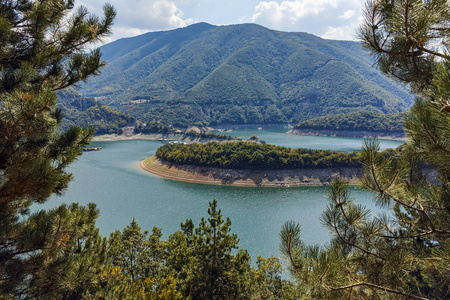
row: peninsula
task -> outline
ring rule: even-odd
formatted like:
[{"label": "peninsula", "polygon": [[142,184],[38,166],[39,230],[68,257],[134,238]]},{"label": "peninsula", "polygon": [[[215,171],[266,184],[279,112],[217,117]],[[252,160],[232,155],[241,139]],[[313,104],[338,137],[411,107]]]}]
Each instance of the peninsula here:
[{"label": "peninsula", "polygon": [[358,184],[358,177],[364,172],[357,153],[349,153],[324,150],[294,149],[261,143],[241,142],[226,142],[222,143],[214,142],[203,144],[166,144],[158,149],[155,155],[141,162],[140,166],[146,171],[164,178],[195,183],[256,187],[283,187],[328,185],[335,176],[347,179],[352,184]]},{"label": "peninsula", "polygon": [[335,136],[352,137],[377,138],[386,139],[406,140],[405,133],[403,127],[404,113],[384,114],[377,112],[365,111],[357,112],[324,116],[309,119],[299,123],[291,130],[287,133],[301,135]]}]

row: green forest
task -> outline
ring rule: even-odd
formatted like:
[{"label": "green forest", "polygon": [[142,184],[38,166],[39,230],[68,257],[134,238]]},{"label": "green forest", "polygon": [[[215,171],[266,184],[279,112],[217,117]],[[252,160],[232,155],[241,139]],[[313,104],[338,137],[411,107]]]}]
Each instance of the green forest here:
[{"label": "green forest", "polygon": [[156,157],[178,164],[186,164],[198,166],[223,168],[238,169],[284,169],[307,168],[331,168],[354,167],[362,167],[358,153],[349,153],[326,150],[295,149],[267,144],[239,141],[241,142],[230,142],[224,143],[212,142],[204,144],[166,144],[158,148],[156,152]]},{"label": "green forest", "polygon": [[344,114],[329,115],[310,119],[299,123],[295,127],[295,129],[333,130],[369,131],[380,132],[403,132],[403,120],[405,116],[405,113],[391,114],[380,114],[382,113],[363,111],[365,112],[359,112]]},{"label": "green forest", "polygon": [[64,118],[59,126],[60,130],[66,130],[74,126],[92,126],[96,129],[95,135],[111,134],[122,134],[122,128],[126,126],[135,126],[136,119],[128,116],[92,98],[88,98],[83,96],[72,89],[68,88],[58,92],[58,107],[64,115]]},{"label": "green forest", "polygon": [[165,125],[160,122],[154,121],[150,121],[152,122],[145,123],[135,127],[133,132],[136,134],[181,134],[183,137],[183,139],[188,138],[194,139],[227,140],[233,140],[238,139],[229,135],[214,133],[216,132],[209,132],[203,131],[197,132],[193,130],[183,130],[177,129],[172,126]]},{"label": "green forest", "polygon": [[183,131],[184,137],[188,137],[194,139],[218,140],[222,141],[227,140],[225,141],[236,140],[241,140],[242,138],[230,136],[230,135],[223,134],[219,134],[214,132],[207,132],[203,131],[199,132],[194,131],[190,130],[192,131]]},{"label": "green forest", "polygon": [[383,76],[373,65],[373,61],[357,42],[325,40],[310,34],[274,31],[256,24],[242,24],[226,26],[216,26],[204,23],[200,23],[168,31],[152,32],[124,40],[117,40],[100,48],[107,63],[100,76],[92,78],[82,86],[81,93],[91,97],[99,97],[107,104],[144,122],[158,121],[178,127],[233,124],[270,124],[295,123],[319,116],[364,111],[373,111],[381,113],[399,113],[407,110],[414,100],[405,87]]},{"label": "green forest", "polygon": [[[96,75],[104,64],[99,50],[86,51],[109,36],[117,13],[113,6],[105,3],[101,17],[90,14],[86,8],[76,8],[72,0],[0,1],[0,213],[0,299],[301,299],[448,299],[450,294],[450,113],[450,4],[448,0],[397,0],[389,1],[367,0],[358,36],[364,47],[368,48],[381,71],[407,85],[418,96],[403,121],[408,141],[401,154],[394,156],[381,152],[377,140],[367,140],[359,156],[365,172],[361,179],[362,187],[374,193],[376,205],[389,211],[376,217],[364,206],[355,204],[349,185],[338,178],[330,184],[327,194],[328,204],[319,220],[330,232],[330,242],[324,247],[306,245],[302,239],[300,224],[287,220],[280,230],[280,240],[266,243],[279,243],[282,259],[257,257],[253,266],[247,251],[238,248],[239,237],[231,232],[231,220],[223,217],[216,201],[211,199],[206,215],[196,226],[190,218],[181,223],[180,229],[163,241],[161,229],[142,230],[134,219],[124,230],[112,232],[108,237],[100,235],[96,222],[100,212],[95,205],[61,204],[53,208],[31,212],[33,204],[44,203],[53,195],[63,195],[73,178],[68,168],[82,153],[82,147],[90,142],[95,130],[91,127],[70,127],[62,131],[63,113],[57,102],[57,92],[87,80]],[[199,160],[202,147],[241,147],[242,163],[251,160],[249,149],[266,149],[273,157],[272,165],[276,166],[291,157],[295,161],[313,154],[275,146],[238,142],[197,146]],[[432,167],[437,183],[429,182],[422,166]],[[89,100],[70,104],[89,109],[99,105]],[[292,279],[283,280],[280,273],[284,262]],[[324,151],[321,155],[338,159],[340,154]],[[213,152],[205,152],[205,158],[215,157]],[[255,156],[256,165],[264,164]],[[292,69],[301,67],[291,62]],[[168,145],[160,149],[178,148]]]}]

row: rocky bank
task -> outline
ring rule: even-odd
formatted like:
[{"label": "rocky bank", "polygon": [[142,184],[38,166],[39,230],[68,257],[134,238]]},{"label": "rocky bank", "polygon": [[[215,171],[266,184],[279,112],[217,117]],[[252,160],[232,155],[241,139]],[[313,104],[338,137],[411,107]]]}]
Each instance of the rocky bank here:
[{"label": "rocky bank", "polygon": [[199,183],[254,187],[284,187],[307,186],[321,186],[328,185],[334,177],[340,177],[347,180],[351,184],[358,184],[358,178],[363,172],[362,168],[332,168],[324,169],[314,168],[279,170],[243,170],[229,169],[211,168],[188,165],[176,165],[153,156],[141,162],[141,167],[145,170],[161,177],[181,181]]}]

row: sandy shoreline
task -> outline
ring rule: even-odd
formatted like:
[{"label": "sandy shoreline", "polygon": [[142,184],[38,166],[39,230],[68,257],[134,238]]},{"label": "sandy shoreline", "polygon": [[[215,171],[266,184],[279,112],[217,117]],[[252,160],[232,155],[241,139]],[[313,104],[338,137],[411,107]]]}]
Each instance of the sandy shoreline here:
[{"label": "sandy shoreline", "polygon": [[[183,139],[184,135],[182,134],[145,134],[127,135],[123,135],[111,134],[109,135],[102,135],[93,137],[92,141],[112,141],[135,140],[158,140],[162,138],[169,139]],[[343,137],[348,137],[344,135],[328,134],[324,134],[316,132],[300,132],[291,130],[285,133],[288,134],[300,135],[313,136],[320,136]],[[385,136],[375,136],[376,139],[392,140],[407,141],[407,137]],[[347,136],[350,137],[365,137],[363,136]],[[374,135],[368,135],[366,136],[372,138]]]},{"label": "sandy shoreline", "polygon": [[338,176],[344,179],[347,179],[350,184],[355,185],[359,184],[358,178],[364,170],[355,168],[325,169],[305,169],[283,170],[238,170],[200,167],[185,165],[175,165],[159,159],[155,156],[153,156],[141,161],[140,165],[142,169],[155,175],[168,179],[194,183],[248,187],[286,187],[309,186],[321,186],[328,185],[334,177]]},{"label": "sandy shoreline", "polygon": [[93,141],[113,141],[134,140],[158,140],[162,138],[172,138],[176,136],[182,137],[182,134],[172,134],[168,135],[158,134],[146,134],[144,135],[140,134],[128,136],[124,135],[110,134],[111,135],[106,135],[94,136],[92,140]]}]

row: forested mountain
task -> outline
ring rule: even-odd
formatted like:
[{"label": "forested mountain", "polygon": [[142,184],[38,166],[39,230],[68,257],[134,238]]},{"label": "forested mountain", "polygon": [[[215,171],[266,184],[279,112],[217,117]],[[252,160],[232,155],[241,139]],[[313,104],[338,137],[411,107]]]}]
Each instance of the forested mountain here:
[{"label": "forested mountain", "polygon": [[386,114],[365,111],[363,112],[357,112],[345,114],[340,114],[325,116],[314,118],[301,122],[295,126],[295,129],[304,129],[327,130],[342,130],[363,131],[386,132],[402,132],[404,131],[403,127],[404,113]]},{"label": "forested mountain", "polygon": [[58,108],[61,109],[64,114],[64,118],[60,125],[60,129],[65,130],[72,126],[94,126],[96,129],[96,134],[121,134],[121,128],[125,126],[134,126],[136,120],[110,107],[103,104],[93,98],[88,98],[83,96],[72,89],[65,89],[65,90],[58,92]]},{"label": "forested mountain", "polygon": [[102,102],[145,122],[155,120],[176,125],[203,125],[298,122],[310,118],[331,114],[355,112],[364,110],[385,113],[395,113],[403,111],[408,107],[412,99],[403,87],[382,76],[372,67],[373,63],[357,42],[325,40],[307,33],[291,33],[275,31],[253,24],[246,24],[227,26],[216,26],[201,23],[170,31],[147,33],[136,37],[121,39],[101,47],[102,57],[109,64],[102,70],[102,74],[83,86],[81,92],[89,97],[99,97]]}]

